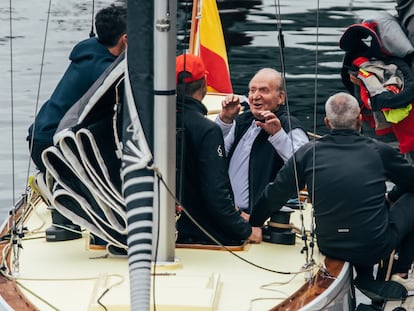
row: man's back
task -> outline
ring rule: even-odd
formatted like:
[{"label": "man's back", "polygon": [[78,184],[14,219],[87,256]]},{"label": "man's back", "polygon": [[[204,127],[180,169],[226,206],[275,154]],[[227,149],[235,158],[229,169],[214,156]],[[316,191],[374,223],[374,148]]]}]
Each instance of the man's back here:
[{"label": "man's back", "polygon": [[48,101],[42,107],[36,117],[35,123],[29,129],[29,137],[34,132],[34,140],[52,144],[54,135],[60,121],[69,108],[85,93],[103,72],[115,59],[116,57],[111,54],[105,46],[100,43],[95,37],[79,42],[73,49],[70,56],[71,63]]},{"label": "man's back", "polygon": [[[385,203],[386,181],[388,179],[404,189],[414,189],[414,167],[410,166],[396,150],[389,146],[376,140],[365,137],[352,130],[332,130],[331,134],[326,135],[317,141],[313,141],[299,149],[294,156],[279,173],[275,180],[276,185],[272,190],[271,196],[278,199],[271,202],[277,206],[287,199],[296,192],[296,186],[293,161],[295,158],[299,187],[307,186],[311,197],[315,214],[317,240],[319,248],[324,254],[353,262],[357,262],[362,252],[366,252],[367,244],[371,247],[370,251],[365,260],[377,260],[379,255],[384,253],[386,245],[388,217],[388,207]],[[262,205],[261,211],[252,214],[251,223],[254,225],[265,220],[266,216]]]},{"label": "man's back", "polygon": [[[347,247],[357,252],[363,251],[368,242],[375,244],[381,249],[382,239],[385,233],[387,220],[385,216],[387,212],[387,207],[384,203],[385,183],[388,172],[384,162],[397,161],[394,156],[389,155],[387,160],[387,147],[372,140],[359,135],[353,131],[342,130],[344,131],[333,131],[331,135],[326,135],[317,142],[314,151],[312,144],[304,154],[298,153],[297,157],[299,164],[300,176],[304,176],[311,193],[314,193],[314,206],[317,231],[318,243],[323,251],[325,245],[329,245],[329,250],[332,254],[336,242],[340,242],[340,248]],[[315,150],[315,165],[313,170],[313,154]],[[306,168],[302,171],[303,161]]]},{"label": "man's back", "polygon": [[[412,242],[414,237],[414,166],[410,165],[397,150],[386,144],[360,135],[362,120],[361,109],[356,98],[344,92],[339,92],[329,97],[325,104],[325,124],[330,129],[330,133],[301,147],[279,172],[273,183],[268,184],[254,209],[250,219],[252,225],[262,224],[268,217],[281,209],[286,199],[307,184],[313,208],[316,225],[316,237],[319,250],[326,256],[350,262],[355,268],[357,274],[356,285],[360,288],[385,298],[383,285],[373,284],[373,265],[392,256],[392,250],[397,249],[399,258],[390,271],[392,275],[391,279],[403,285],[405,289],[399,286],[401,293],[407,290],[414,290],[414,283],[407,279],[408,273],[414,259],[414,250]],[[396,185],[391,191],[387,192],[386,185],[387,179]]]},{"label": "man's back", "polygon": [[102,9],[96,14],[95,21],[95,28],[97,33],[97,37],[87,39],[80,42],[74,47],[69,57],[71,62],[50,98],[40,109],[33,124],[29,127],[27,140],[28,140],[32,160],[43,174],[46,170],[41,157],[44,150],[53,145],[53,137],[58,127],[60,121],[66,113],[86,92],[111,63],[125,50],[127,42],[126,29],[126,7],[123,5],[118,6],[113,4],[108,7]]}]

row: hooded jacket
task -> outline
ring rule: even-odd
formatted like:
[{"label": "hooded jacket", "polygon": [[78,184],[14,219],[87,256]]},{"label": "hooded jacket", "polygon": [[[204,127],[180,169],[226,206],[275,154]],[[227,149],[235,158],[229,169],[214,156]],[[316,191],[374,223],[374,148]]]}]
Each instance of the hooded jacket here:
[{"label": "hooded jacket", "polygon": [[34,122],[28,129],[30,140],[33,134],[33,140],[40,142],[53,145],[53,138],[60,121],[65,114],[84,94],[105,70],[116,58],[115,56],[110,53],[107,47],[100,43],[98,39],[95,37],[80,41],[73,49],[70,54],[69,58],[71,62],[55,89],[50,98],[43,105],[39,111]]}]

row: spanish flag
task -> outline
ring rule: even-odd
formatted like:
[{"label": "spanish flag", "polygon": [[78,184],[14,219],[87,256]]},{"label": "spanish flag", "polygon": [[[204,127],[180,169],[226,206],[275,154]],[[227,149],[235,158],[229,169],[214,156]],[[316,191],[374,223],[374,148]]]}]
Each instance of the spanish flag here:
[{"label": "spanish flag", "polygon": [[233,93],[230,75],[226,49],[221,22],[217,7],[216,0],[199,0],[201,7],[201,16],[198,16],[198,26],[196,29],[198,39],[195,40],[194,44],[198,44],[199,48],[194,49],[196,55],[198,55],[202,58],[207,70],[209,74],[207,82],[209,92],[228,93]]}]

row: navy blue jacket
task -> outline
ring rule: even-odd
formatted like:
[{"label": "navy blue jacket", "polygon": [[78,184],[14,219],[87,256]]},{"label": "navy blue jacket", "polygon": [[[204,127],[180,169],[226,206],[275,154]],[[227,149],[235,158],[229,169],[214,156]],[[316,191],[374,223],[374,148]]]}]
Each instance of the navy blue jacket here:
[{"label": "navy blue jacket", "polygon": [[29,140],[34,132],[34,140],[43,143],[53,144],[53,137],[61,119],[65,114],[85,93],[105,70],[116,58],[109,50],[94,37],[79,42],[73,49],[69,57],[71,61],[69,66],[55,89],[49,100],[45,102],[39,111],[34,122],[29,128]]}]

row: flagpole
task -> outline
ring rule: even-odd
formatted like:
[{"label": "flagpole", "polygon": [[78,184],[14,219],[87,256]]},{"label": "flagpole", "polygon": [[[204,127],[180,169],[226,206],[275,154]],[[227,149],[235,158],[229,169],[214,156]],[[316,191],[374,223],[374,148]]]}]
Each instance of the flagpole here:
[{"label": "flagpole", "polygon": [[193,0],[192,15],[190,33],[189,52],[190,54],[194,54],[198,53],[196,46],[198,39],[196,38],[198,30],[199,30],[199,7],[198,9],[199,4],[199,0]]}]

